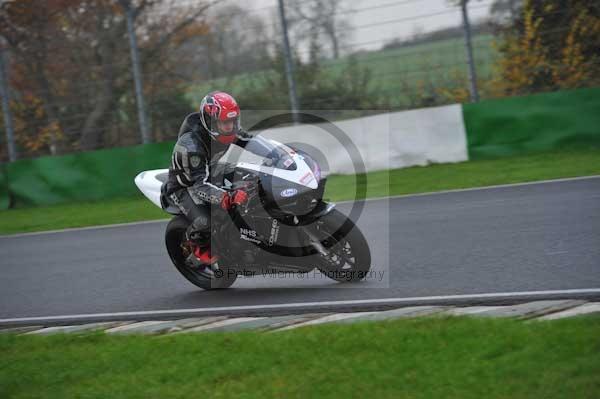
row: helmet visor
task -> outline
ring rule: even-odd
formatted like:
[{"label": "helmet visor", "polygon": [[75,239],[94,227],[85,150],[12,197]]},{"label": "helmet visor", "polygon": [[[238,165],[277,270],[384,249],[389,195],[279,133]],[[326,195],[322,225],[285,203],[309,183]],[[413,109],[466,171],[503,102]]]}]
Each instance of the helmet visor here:
[{"label": "helmet visor", "polygon": [[224,136],[232,135],[236,134],[237,117],[233,118],[229,118],[224,120],[216,120],[216,124],[217,132],[221,135],[226,135]]}]

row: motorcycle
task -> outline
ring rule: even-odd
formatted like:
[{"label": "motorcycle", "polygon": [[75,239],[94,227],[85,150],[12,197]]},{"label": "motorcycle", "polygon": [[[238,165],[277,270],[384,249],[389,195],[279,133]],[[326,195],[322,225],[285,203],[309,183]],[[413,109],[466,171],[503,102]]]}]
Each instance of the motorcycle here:
[{"label": "motorcycle", "polygon": [[367,240],[353,221],[336,209],[335,204],[326,202],[323,198],[326,181],[317,162],[306,152],[258,135],[251,138],[243,148],[233,145],[211,170],[211,184],[216,184],[227,190],[244,189],[250,197],[246,204],[232,208],[228,213],[218,209],[211,213],[211,253],[218,256],[218,261],[211,264],[202,264],[194,254],[193,243],[187,240],[185,232],[191,222],[177,209],[161,203],[161,186],[168,178],[168,169],[143,171],[135,177],[135,183],[142,193],[153,203],[173,215],[165,230],[166,248],[171,261],[180,273],[193,284],[204,289],[221,289],[230,287],[240,275],[251,277],[258,275],[320,272],[331,279],[341,282],[356,282],[366,278],[371,266],[371,255]]}]

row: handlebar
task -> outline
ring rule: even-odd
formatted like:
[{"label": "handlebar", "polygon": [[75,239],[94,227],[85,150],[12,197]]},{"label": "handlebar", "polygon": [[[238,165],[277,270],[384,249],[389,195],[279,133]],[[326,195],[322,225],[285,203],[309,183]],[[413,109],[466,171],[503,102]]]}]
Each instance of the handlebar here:
[{"label": "handlebar", "polygon": [[240,190],[244,190],[248,196],[248,200],[240,206],[232,204],[230,211],[233,213],[247,214],[253,205],[255,205],[255,201],[259,194],[258,184],[251,184],[255,182],[239,182],[242,184],[236,184],[232,186],[231,191]]}]

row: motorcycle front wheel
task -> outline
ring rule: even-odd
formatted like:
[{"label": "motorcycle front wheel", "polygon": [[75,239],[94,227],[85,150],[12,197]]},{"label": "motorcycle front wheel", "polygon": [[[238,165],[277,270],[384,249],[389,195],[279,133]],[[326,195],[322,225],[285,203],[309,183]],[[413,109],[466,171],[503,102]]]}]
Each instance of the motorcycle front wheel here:
[{"label": "motorcycle front wheel", "polygon": [[167,251],[173,264],[184,277],[193,284],[206,290],[221,289],[229,288],[237,279],[237,273],[230,273],[225,269],[221,269],[213,274],[206,273],[202,267],[194,266],[187,260],[191,252],[186,244],[185,233],[190,222],[184,216],[176,216],[168,223],[165,234],[165,239]]},{"label": "motorcycle front wheel", "polygon": [[335,209],[323,216],[319,222],[319,235],[325,238],[321,239],[321,243],[328,252],[328,256],[322,256],[325,264],[318,269],[328,277],[339,282],[357,282],[364,279],[368,274],[371,267],[371,256],[368,244],[364,236],[357,226],[347,216]]}]

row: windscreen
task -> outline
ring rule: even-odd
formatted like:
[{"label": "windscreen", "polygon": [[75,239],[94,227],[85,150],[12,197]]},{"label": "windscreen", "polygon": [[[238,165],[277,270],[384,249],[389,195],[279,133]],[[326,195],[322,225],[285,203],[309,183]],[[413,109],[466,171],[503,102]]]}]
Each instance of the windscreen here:
[{"label": "windscreen", "polygon": [[296,165],[289,153],[284,147],[261,136],[254,136],[246,143],[244,150],[238,153],[239,156],[238,161],[261,165],[263,166],[289,170],[296,170]]}]

